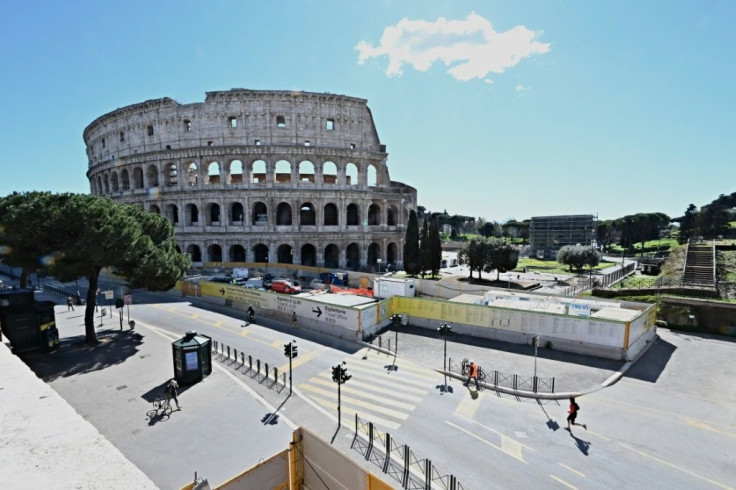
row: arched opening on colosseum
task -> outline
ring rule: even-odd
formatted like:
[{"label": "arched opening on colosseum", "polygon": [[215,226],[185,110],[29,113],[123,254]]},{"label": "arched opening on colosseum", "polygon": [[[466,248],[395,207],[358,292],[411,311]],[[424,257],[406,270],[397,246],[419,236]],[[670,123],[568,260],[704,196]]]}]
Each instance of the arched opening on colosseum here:
[{"label": "arched opening on colosseum", "polygon": [[220,246],[216,244],[208,246],[207,252],[208,260],[210,262],[222,262],[222,250]]},{"label": "arched opening on colosseum", "polygon": [[398,249],[396,243],[390,242],[387,246],[387,250],[386,259],[387,267],[391,267],[393,268],[398,259]]},{"label": "arched opening on colosseum", "polygon": [[359,270],[360,266],[360,251],[359,247],[357,243],[352,243],[347,246],[346,252],[346,263],[347,269],[355,271]]},{"label": "arched opening on colosseum", "polygon": [[283,202],[278,205],[277,209],[276,226],[292,226],[292,207],[287,203]]},{"label": "arched opening on colosseum", "polygon": [[262,184],[266,182],[266,162],[262,160],[257,160],[252,163],[252,183],[258,184]]},{"label": "arched opening on colosseum", "polygon": [[108,175],[104,175],[104,190],[105,194],[109,194],[110,190],[109,179]]},{"label": "arched opening on colosseum", "polygon": [[291,163],[285,160],[279,160],[275,166],[275,177],[274,181],[279,184],[284,184],[291,183]]},{"label": "arched opening on colosseum", "polygon": [[230,209],[230,224],[238,225],[242,225],[244,220],[244,208],[242,204],[237,202],[231,204]]},{"label": "arched opening on colosseum", "polygon": [[154,165],[150,165],[147,170],[147,175],[148,187],[150,188],[159,186],[159,173],[157,167]]},{"label": "arched opening on colosseum", "polygon": [[166,174],[165,172],[166,184],[168,186],[178,186],[178,167],[176,163],[169,163],[166,167]]},{"label": "arched opening on colosseum", "polygon": [[198,207],[194,204],[189,203],[185,207],[185,225],[187,226],[198,225]]},{"label": "arched opening on colosseum", "polygon": [[308,160],[300,162],[298,169],[299,175],[299,181],[302,182],[315,183],[315,173],[314,164]]},{"label": "arched opening on colosseum", "polygon": [[102,195],[104,191],[102,180],[103,179],[99,176],[98,175],[97,182],[97,188],[96,190],[98,195]]},{"label": "arched opening on colosseum", "polygon": [[329,268],[335,269],[339,268],[339,251],[338,247],[334,244],[330,244],[325,248],[324,255],[324,267]]},{"label": "arched opening on colosseum", "polygon": [[170,204],[166,206],[166,218],[174,224],[178,224],[179,221],[178,208],[175,204]]},{"label": "arched opening on colosseum", "polygon": [[293,251],[291,246],[287,244],[283,244],[279,246],[277,253],[278,257],[277,263],[288,264],[293,263]]},{"label": "arched opening on colosseum", "polygon": [[118,192],[119,190],[119,185],[118,176],[117,172],[113,171],[111,175],[112,191],[114,192]]},{"label": "arched opening on colosseum", "polygon": [[143,172],[141,168],[136,166],[133,170],[133,184],[135,189],[143,189],[145,188],[144,183]]},{"label": "arched opening on colosseum", "polygon": [[396,226],[397,224],[396,222],[397,210],[396,206],[390,205],[387,209],[387,225],[390,226]]},{"label": "arched opening on colosseum", "polygon": [[251,224],[255,226],[268,226],[269,223],[268,218],[268,214],[266,205],[262,202],[256,202],[253,206],[252,222]]},{"label": "arched opening on colosseum", "polygon": [[127,191],[130,190],[130,183],[129,174],[126,168],[121,171],[121,186],[123,191]]},{"label": "arched opening on colosseum", "polygon": [[353,163],[349,163],[346,165],[345,172],[346,177],[345,181],[346,185],[354,186],[359,184],[358,174],[358,170],[357,166]]},{"label": "arched opening on colosseum", "polygon": [[376,204],[371,204],[368,209],[368,226],[376,226],[380,225],[381,217],[381,211],[380,207]]},{"label": "arched opening on colosseum", "polygon": [[233,184],[236,185],[244,183],[243,174],[243,166],[242,161],[238,160],[234,160],[230,162],[229,175],[229,184]]},{"label": "arched opening on colosseum", "polygon": [[193,262],[202,262],[202,259],[200,247],[192,244],[187,247],[186,252],[190,255],[192,263]]},{"label": "arched opening on colosseum", "polygon": [[378,270],[378,259],[381,259],[381,248],[379,244],[375,243],[371,243],[368,248],[367,265],[373,270]]},{"label": "arched opening on colosseum", "polygon": [[357,204],[352,203],[347,206],[347,210],[346,225],[349,226],[360,226],[360,218]]},{"label": "arched opening on colosseum", "polygon": [[306,202],[308,203],[303,203],[300,207],[300,220],[299,224],[302,226],[316,226],[316,214],[314,206],[310,203]]},{"label": "arched opening on colosseum", "polygon": [[337,184],[337,167],[335,163],[331,161],[328,161],[323,164],[323,183],[328,184]]},{"label": "arched opening on colosseum", "polygon": [[206,207],[207,225],[214,226],[219,226],[220,224],[221,210],[219,204],[215,203],[209,203]]},{"label": "arched opening on colosseum", "polygon": [[301,247],[301,265],[316,267],[316,250],[314,246],[310,244],[306,244]]},{"label": "arched opening on colosseum", "polygon": [[337,207],[334,203],[327,203],[324,208],[324,226],[339,226],[339,218],[338,220],[339,215]]},{"label": "arched opening on colosseum", "polygon": [[187,185],[194,187],[198,186],[198,177],[199,177],[197,164],[195,162],[191,162],[187,168]]},{"label": "arched opening on colosseum", "polygon": [[155,214],[160,215],[160,209],[157,205],[153,204],[149,206],[149,212]]},{"label": "arched opening on colosseum", "polygon": [[377,185],[377,170],[376,168],[373,164],[369,164],[367,170],[367,174],[366,178],[368,187],[369,186],[374,187]]},{"label": "arched opening on colosseum", "polygon": [[229,262],[245,262],[246,260],[244,247],[240,245],[234,245],[230,247],[229,256]]},{"label": "arched opening on colosseum", "polygon": [[214,161],[209,164],[207,168],[207,184],[216,184],[220,183],[220,166],[218,162]]},{"label": "arched opening on colosseum", "polygon": [[254,259],[253,258],[254,262],[263,263],[267,263],[269,259],[269,250],[267,246],[263,244],[259,244],[254,246],[252,250]]}]

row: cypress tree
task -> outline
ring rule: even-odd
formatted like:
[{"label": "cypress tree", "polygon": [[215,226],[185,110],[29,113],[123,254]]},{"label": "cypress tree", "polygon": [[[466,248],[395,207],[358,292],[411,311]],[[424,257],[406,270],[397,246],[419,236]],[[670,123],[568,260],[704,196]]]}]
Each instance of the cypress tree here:
[{"label": "cypress tree", "polygon": [[441,238],[440,240],[439,226],[436,218],[431,221],[428,234],[429,246],[429,269],[431,270],[432,276],[438,276],[441,265],[442,257]]},{"label": "cypress tree", "polygon": [[410,275],[417,275],[420,271],[419,244],[419,231],[416,212],[412,209],[410,212],[405,241],[403,249],[403,259],[405,272]]},{"label": "cypress tree", "polygon": [[428,223],[429,219],[424,219],[419,250],[420,264],[420,274],[423,279],[428,270],[431,270],[431,257]]}]

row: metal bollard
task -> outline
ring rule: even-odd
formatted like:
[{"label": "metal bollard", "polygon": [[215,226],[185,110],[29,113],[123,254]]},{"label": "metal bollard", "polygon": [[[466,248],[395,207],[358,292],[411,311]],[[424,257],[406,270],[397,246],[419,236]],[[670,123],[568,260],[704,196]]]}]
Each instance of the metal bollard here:
[{"label": "metal bollard", "polygon": [[379,348],[383,347],[382,346],[382,337],[379,336],[378,338],[379,344]]},{"label": "metal bollard", "polygon": [[237,361],[237,349],[234,348],[234,356],[233,356],[235,361]]},{"label": "metal bollard", "polygon": [[258,359],[256,360],[257,368],[257,373],[260,374],[261,363],[260,359]]},{"label": "metal bollard", "polygon": [[249,369],[252,369],[253,365],[253,360],[251,355],[249,355],[248,358],[249,365]]},{"label": "metal bollard", "polygon": [[[282,375],[283,379],[283,383],[285,387],[286,385],[287,380],[286,376],[286,373],[285,371]],[[357,417],[357,414],[356,415]]]},{"label": "metal bollard", "polygon": [[230,356],[230,346],[227,346],[227,357],[229,360]]},{"label": "metal bollard", "polygon": [[274,381],[277,382],[278,380],[278,368],[276,367],[274,367]]},{"label": "metal bollard", "polygon": [[244,359],[244,354],[245,353],[241,352],[241,365],[244,365],[245,360]]},{"label": "metal bollard", "polygon": [[265,378],[268,379],[269,373],[269,367],[268,363],[265,363]]}]

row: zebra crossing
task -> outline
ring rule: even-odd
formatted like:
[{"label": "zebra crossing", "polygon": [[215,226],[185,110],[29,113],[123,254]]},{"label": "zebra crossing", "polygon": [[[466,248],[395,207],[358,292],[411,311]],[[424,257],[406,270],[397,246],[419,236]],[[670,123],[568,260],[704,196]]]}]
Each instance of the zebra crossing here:
[{"label": "zebra crossing", "polygon": [[[394,368],[394,358],[367,349],[363,349],[345,359],[347,369],[352,378],[340,387],[341,393],[341,410],[343,415],[352,416],[357,413],[361,418],[369,420],[386,429],[396,430],[422,400],[427,393],[435,388],[439,378],[436,372],[403,359],[396,359]],[[329,410],[334,410],[337,405],[337,385],[332,379],[331,369],[321,372],[299,385],[300,390],[315,403]]]}]

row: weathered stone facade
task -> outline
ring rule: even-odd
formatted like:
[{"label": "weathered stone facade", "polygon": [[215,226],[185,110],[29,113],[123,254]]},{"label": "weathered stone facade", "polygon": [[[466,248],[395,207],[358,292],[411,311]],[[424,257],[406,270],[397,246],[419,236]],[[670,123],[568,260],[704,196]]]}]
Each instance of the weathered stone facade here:
[{"label": "weathered stone facade", "polygon": [[182,104],[166,97],[121,108],[97,118],[85,129],[91,193],[138,205],[151,212],[162,213],[174,224],[180,249],[189,253],[194,262],[279,262],[355,270],[394,263],[400,265],[409,210],[416,209],[418,195],[413,187],[390,180],[385,146],[381,144],[366,99],[323,93],[235,89],[228,91],[208,92],[204,103]]}]

